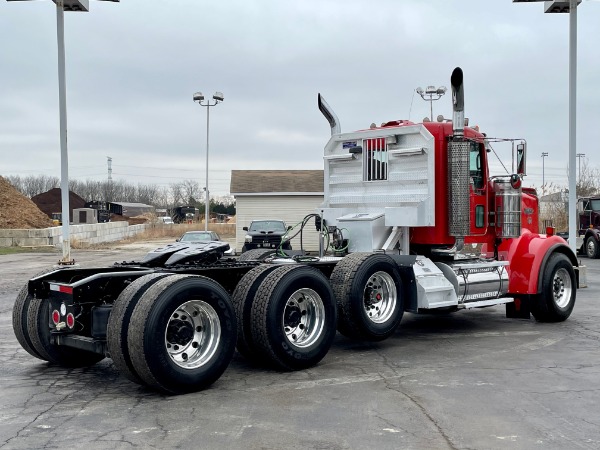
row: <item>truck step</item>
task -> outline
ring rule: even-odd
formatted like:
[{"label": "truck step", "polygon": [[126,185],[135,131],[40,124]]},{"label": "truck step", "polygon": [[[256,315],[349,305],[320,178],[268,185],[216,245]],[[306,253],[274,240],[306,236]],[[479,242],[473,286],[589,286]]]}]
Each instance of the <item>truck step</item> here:
[{"label": "truck step", "polygon": [[514,302],[514,298],[503,297],[501,298],[492,299],[486,300],[476,301],[459,304],[458,307],[460,309],[469,309],[483,307],[491,306],[510,303]]}]

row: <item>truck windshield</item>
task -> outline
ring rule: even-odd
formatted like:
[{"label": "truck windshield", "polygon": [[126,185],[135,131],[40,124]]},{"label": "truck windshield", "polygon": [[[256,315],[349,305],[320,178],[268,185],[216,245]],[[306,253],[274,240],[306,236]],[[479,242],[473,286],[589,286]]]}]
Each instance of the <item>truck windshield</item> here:
[{"label": "truck windshield", "polygon": [[600,199],[593,199],[588,203],[587,208],[589,210],[600,211]]},{"label": "truck windshield", "polygon": [[249,231],[262,232],[285,232],[285,226],[283,222],[279,221],[255,221],[250,224]]}]

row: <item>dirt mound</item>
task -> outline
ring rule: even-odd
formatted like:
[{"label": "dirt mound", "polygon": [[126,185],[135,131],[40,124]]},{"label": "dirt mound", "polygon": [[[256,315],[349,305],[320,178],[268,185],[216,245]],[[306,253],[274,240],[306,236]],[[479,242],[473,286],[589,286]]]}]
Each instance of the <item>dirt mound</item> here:
[{"label": "dirt mound", "polygon": [[31,200],[22,194],[10,184],[7,180],[0,176],[0,229],[17,229],[44,228],[52,226],[52,222],[49,217],[42,212]]},{"label": "dirt mound", "polygon": [[[50,218],[52,217],[52,213],[62,212],[61,189],[59,188],[54,188],[46,192],[35,196],[31,199],[37,206],[44,213]],[[84,208],[86,201],[70,190],[69,195],[69,209],[70,221],[73,222],[73,209]]]}]

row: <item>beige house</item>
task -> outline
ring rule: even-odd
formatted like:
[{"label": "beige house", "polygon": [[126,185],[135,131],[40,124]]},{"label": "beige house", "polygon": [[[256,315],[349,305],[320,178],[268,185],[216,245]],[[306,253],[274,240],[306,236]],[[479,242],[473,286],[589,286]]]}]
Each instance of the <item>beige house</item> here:
[{"label": "beige house", "polygon": [[[279,219],[285,221],[287,225],[294,226],[293,234],[300,229],[299,224],[307,214],[318,212],[319,206],[323,203],[324,191],[323,170],[232,170],[230,192],[236,198],[236,252],[240,252],[242,248],[246,234],[242,227],[248,226],[253,219]],[[302,247],[309,251],[318,251],[318,234],[314,225],[314,219],[310,219],[302,234]],[[300,249],[300,234],[291,241],[293,250]]]}]

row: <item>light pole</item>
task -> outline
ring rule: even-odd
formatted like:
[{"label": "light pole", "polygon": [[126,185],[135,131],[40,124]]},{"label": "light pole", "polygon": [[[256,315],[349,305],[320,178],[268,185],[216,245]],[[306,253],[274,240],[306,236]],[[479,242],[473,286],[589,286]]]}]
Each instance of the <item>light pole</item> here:
[{"label": "light pole", "polygon": [[[69,227],[70,223],[68,161],[67,134],[66,84],[65,73],[65,53],[64,30],[64,11],[78,11],[85,12],[89,11],[89,0],[52,0],[56,5],[57,29],[58,61],[59,107],[60,123],[61,173],[61,197],[62,231],[62,244],[63,256],[58,264],[69,265],[74,263],[70,255],[70,231]],[[105,1],[119,2],[121,0],[98,0]],[[6,0],[9,1],[24,1],[22,0]]]},{"label": "light pole", "polygon": [[433,112],[432,105],[434,100],[438,100],[446,93],[447,89],[444,85],[437,88],[434,86],[426,86],[428,87],[424,90],[420,87],[417,88],[416,91],[424,100],[430,102],[430,120],[434,122],[433,116]]},{"label": "light pole", "polygon": [[[576,179],[575,175],[576,143],[576,110],[577,40],[577,7],[583,0],[555,0],[551,1],[545,1],[545,13],[569,13],[569,121],[569,156],[568,160],[569,172],[569,191],[568,214],[568,224],[569,232],[568,241],[572,250],[576,253]],[[514,3],[539,2],[545,0],[513,0]]]},{"label": "light pole", "polygon": [[578,160],[578,182],[581,182],[581,158],[585,157],[585,153],[578,153],[577,152],[576,157]]},{"label": "light pole", "polygon": [[545,163],[545,157],[549,156],[548,155],[548,152],[542,152],[541,155],[543,164],[542,177],[542,189],[544,192],[545,188],[545,166],[544,161]]},{"label": "light pole", "polygon": [[193,96],[193,100],[202,106],[206,106],[207,108],[206,153],[206,183],[205,188],[206,192],[205,205],[205,231],[208,231],[209,211],[209,182],[208,184],[209,176],[209,119],[210,107],[214,106],[223,101],[225,96],[220,92],[215,92],[212,98],[215,101],[211,103],[210,99],[205,100],[204,95],[200,92],[196,92]]}]

